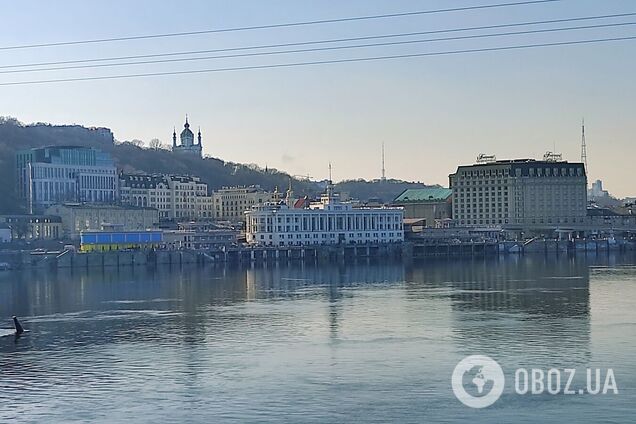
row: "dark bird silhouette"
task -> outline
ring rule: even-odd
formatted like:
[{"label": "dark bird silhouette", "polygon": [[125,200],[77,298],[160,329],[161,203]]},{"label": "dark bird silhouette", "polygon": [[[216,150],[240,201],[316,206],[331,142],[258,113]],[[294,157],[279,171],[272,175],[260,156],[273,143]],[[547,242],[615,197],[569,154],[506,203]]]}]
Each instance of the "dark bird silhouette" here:
[{"label": "dark bird silhouette", "polygon": [[18,336],[24,333],[24,329],[18,320],[16,316],[12,316],[15,328],[15,334]]}]

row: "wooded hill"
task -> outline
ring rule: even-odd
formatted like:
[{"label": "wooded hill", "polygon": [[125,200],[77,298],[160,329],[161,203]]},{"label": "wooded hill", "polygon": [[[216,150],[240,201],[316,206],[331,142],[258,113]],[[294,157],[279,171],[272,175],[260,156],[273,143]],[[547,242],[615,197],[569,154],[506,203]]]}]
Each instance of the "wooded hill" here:
[{"label": "wooded hill", "polygon": [[[160,148],[145,148],[138,142],[119,142],[115,140],[111,131],[106,128],[89,128],[78,125],[54,125],[39,123],[25,125],[14,118],[0,117],[0,179],[0,214],[15,213],[23,213],[26,209],[17,199],[15,185],[15,154],[18,150],[55,145],[67,145],[93,147],[111,154],[120,170],[127,173],[136,172],[193,175],[198,176],[213,190],[226,186],[240,186],[259,185],[266,190],[273,190],[276,186],[282,191],[286,190],[291,179],[295,196],[307,195],[313,197],[320,193],[324,187],[324,183],[297,179],[284,172],[273,169],[263,169],[253,165],[237,164],[210,157],[200,158],[174,155],[171,151]],[[424,187],[423,184],[406,182],[397,180],[373,181],[356,180],[342,182],[336,185],[336,189],[345,192],[351,197],[365,201],[370,198],[377,198],[384,201],[390,201],[402,192],[405,188]]]}]

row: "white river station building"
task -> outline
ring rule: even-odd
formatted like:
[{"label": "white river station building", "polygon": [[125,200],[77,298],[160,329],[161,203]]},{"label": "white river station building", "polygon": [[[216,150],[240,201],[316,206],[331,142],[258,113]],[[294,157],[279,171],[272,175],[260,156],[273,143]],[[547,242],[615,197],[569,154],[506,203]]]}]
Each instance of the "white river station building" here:
[{"label": "white river station building", "polygon": [[291,201],[253,206],[249,211],[245,212],[246,220],[246,239],[249,244],[267,246],[291,246],[341,244],[394,243],[404,241],[403,210],[395,207],[355,208],[349,203],[340,202],[333,192],[333,186],[330,181],[327,187],[327,192],[321,198],[319,202],[311,203],[308,208],[294,208]]}]

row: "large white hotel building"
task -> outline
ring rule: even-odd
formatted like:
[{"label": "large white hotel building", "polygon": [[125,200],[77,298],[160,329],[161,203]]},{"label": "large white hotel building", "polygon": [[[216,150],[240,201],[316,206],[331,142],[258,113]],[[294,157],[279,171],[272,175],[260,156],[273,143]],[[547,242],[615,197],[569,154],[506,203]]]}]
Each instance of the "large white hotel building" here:
[{"label": "large white hotel building", "polygon": [[338,201],[333,192],[333,186],[329,183],[326,194],[322,196],[319,202],[313,203],[307,208],[294,208],[291,201],[254,206],[246,213],[246,239],[249,244],[267,246],[276,246],[387,243],[403,242],[404,237],[402,208],[389,207],[369,208],[354,208],[351,204]]}]

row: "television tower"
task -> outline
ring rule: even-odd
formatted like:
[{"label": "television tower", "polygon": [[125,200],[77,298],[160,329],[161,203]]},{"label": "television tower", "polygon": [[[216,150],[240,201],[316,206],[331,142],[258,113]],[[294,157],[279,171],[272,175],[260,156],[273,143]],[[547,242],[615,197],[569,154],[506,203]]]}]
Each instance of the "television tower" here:
[{"label": "television tower", "polygon": [[585,133],[585,129],[584,118],[583,117],[582,122],[581,131],[582,129],[581,138],[581,161],[584,165],[586,173],[587,173],[588,168],[587,159],[586,144]]},{"label": "television tower", "polygon": [[384,146],[384,142],[382,142],[381,157],[382,164],[381,175],[381,181],[386,181],[385,168],[385,159]]}]

